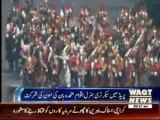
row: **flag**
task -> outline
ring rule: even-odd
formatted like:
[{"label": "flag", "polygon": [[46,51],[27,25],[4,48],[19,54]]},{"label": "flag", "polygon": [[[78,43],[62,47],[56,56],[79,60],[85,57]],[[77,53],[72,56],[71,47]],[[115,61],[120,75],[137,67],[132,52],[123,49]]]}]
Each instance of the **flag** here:
[{"label": "flag", "polygon": [[60,10],[60,16],[63,17],[65,16],[65,9],[63,5],[63,3]]},{"label": "flag", "polygon": [[134,46],[132,49],[132,54],[134,54],[134,56],[137,52],[139,48],[139,46]]},{"label": "flag", "polygon": [[137,53],[139,46],[134,46],[134,47],[129,49],[125,55],[126,57],[130,55],[130,54],[135,55]]}]

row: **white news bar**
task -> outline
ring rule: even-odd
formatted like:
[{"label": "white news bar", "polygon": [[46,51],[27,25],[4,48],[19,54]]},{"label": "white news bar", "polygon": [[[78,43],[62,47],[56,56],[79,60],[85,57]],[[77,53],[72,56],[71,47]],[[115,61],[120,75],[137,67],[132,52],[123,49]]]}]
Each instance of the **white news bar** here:
[{"label": "white news bar", "polygon": [[131,97],[138,98],[142,98],[147,97],[151,98],[153,96],[129,96]]},{"label": "white news bar", "polygon": [[152,108],[152,104],[128,104],[128,108],[136,109],[140,108],[138,109],[145,109]]}]

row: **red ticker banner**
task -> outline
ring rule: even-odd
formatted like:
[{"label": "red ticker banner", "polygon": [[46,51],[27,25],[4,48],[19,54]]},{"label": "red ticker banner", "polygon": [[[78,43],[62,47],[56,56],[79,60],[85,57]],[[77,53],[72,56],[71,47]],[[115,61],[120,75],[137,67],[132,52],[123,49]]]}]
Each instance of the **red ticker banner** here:
[{"label": "red ticker banner", "polygon": [[54,120],[61,119],[65,120],[70,119],[83,119],[83,120],[92,118],[98,120],[109,119],[119,119],[126,120],[131,119],[129,120],[136,119],[142,119],[146,120],[146,119],[150,120],[155,119],[160,119],[159,109],[160,107],[158,104],[153,104],[152,109],[130,109],[128,108],[128,104],[102,104],[99,103],[95,104],[0,104],[0,120],[7,119],[17,119],[15,120],[22,119],[30,119],[34,120],[45,119],[56,119]]}]

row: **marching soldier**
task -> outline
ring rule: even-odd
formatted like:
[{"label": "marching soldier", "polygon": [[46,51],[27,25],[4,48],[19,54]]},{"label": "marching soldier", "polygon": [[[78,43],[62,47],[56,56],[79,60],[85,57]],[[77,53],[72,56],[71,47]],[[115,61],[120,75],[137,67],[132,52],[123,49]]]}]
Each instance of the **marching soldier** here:
[{"label": "marching soldier", "polygon": [[128,63],[128,67],[130,68],[128,68],[130,72],[131,72],[133,77],[137,76],[136,75],[136,74],[135,70],[136,72],[135,67],[135,59],[130,57],[129,56]]},{"label": "marching soldier", "polygon": [[[151,65],[151,75],[150,75],[150,79],[153,86],[157,86],[158,87],[159,86],[158,83],[159,83],[159,78],[160,78],[160,63],[157,58],[154,58],[154,59],[153,58],[150,58],[150,62],[152,63],[150,65]],[[158,85],[158,86],[157,85]]]},{"label": "marching soldier", "polygon": [[70,69],[71,67],[70,72],[71,70],[71,76],[72,82],[74,86],[78,86],[79,85],[78,82],[78,78],[79,70],[80,70],[79,66],[80,62],[79,64],[79,58],[78,54],[74,49],[70,56],[69,60],[70,64]]},{"label": "marching soldier", "polygon": [[[51,55],[48,49],[52,47],[52,56],[56,55],[65,57],[69,56],[69,59],[65,58],[64,62],[69,62],[69,68],[68,64],[59,62],[57,66],[62,68],[67,65],[67,70],[64,70],[61,74],[57,72],[56,75],[63,81],[64,77],[60,77],[60,76],[71,72],[71,77],[73,85],[79,87],[88,86],[92,84],[99,87],[103,86],[105,80],[105,76],[107,76],[107,71],[108,69],[108,78],[110,86],[117,86],[117,79],[121,79],[118,86],[122,86],[122,79],[127,79],[126,84],[131,84],[132,79],[136,84],[136,73],[135,64],[138,65],[140,64],[134,60],[137,55],[141,62],[148,55],[149,57],[149,53],[144,54],[136,55],[137,51],[132,57],[124,59],[129,56],[129,52],[133,54],[132,49],[137,48],[142,49],[141,42],[143,45],[145,37],[144,39],[143,36],[140,40],[136,41],[141,35],[144,32],[150,28],[151,22],[148,16],[146,9],[142,9],[135,14],[135,15],[126,8],[125,7],[121,9],[119,18],[117,20],[114,29],[119,35],[115,41],[115,34],[113,37],[109,29],[109,23],[106,9],[102,6],[98,12],[97,16],[92,16],[89,8],[85,6],[81,8],[80,12],[79,21],[73,16],[72,6],[68,4],[64,6],[65,14],[60,14],[55,10],[49,9],[46,2],[44,0],[41,6],[39,12],[31,6],[27,6],[27,8],[20,7],[14,6],[12,12],[9,16],[7,24],[6,45],[7,56],[6,57],[8,61],[10,69],[14,70],[17,63],[14,61],[17,61],[20,50],[20,42],[21,44],[21,54],[24,59],[21,61],[23,66],[25,61],[28,57],[28,54],[32,54],[37,60],[36,64],[43,64],[47,71],[48,67],[48,60]],[[159,38],[154,37],[156,38],[151,41],[145,43],[146,46],[147,44],[150,48],[149,52],[153,53],[153,57],[159,56]],[[151,77],[157,80],[159,75],[159,58],[156,58],[151,65]],[[107,69],[107,59],[111,63]],[[68,77],[68,86],[70,86],[69,82],[70,80],[70,74]],[[42,53],[41,58],[40,57],[40,53]],[[93,47],[90,49],[88,48]]]}]

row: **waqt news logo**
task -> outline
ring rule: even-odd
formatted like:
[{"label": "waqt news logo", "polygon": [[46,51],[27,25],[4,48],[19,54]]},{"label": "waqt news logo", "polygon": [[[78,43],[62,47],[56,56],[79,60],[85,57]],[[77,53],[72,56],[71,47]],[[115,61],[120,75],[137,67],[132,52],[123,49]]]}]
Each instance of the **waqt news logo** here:
[{"label": "waqt news logo", "polygon": [[129,101],[128,108],[145,108],[143,109],[147,108],[145,109],[152,108],[152,89],[130,89],[129,92],[130,96],[129,97]]}]

